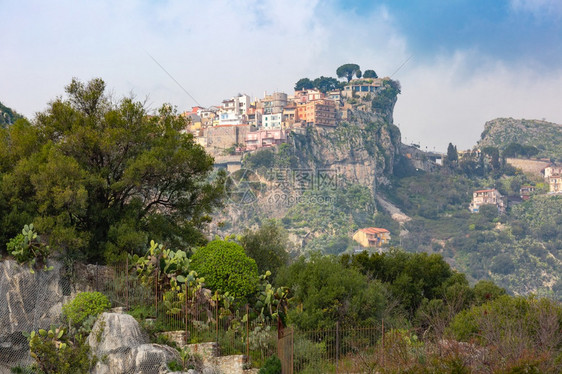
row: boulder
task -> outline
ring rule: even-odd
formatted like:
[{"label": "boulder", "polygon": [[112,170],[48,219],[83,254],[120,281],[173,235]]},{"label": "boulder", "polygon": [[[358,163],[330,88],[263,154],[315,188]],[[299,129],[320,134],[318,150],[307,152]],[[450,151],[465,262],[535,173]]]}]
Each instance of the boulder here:
[{"label": "boulder", "polygon": [[70,292],[63,292],[64,283],[61,274],[62,267],[60,263],[49,262],[54,268],[50,271],[38,270],[32,273],[28,267],[18,265],[14,260],[5,260],[0,262],[0,373],[15,365],[24,365],[31,362],[27,338],[22,333],[49,327],[50,325],[58,322],[61,312],[63,303],[68,302],[71,297]]},{"label": "boulder", "polygon": [[91,353],[99,359],[91,374],[129,373],[142,374],[159,374],[168,372],[167,363],[173,360],[180,360],[178,352],[171,347],[149,343],[149,339],[132,316],[126,314],[112,313],[103,313],[97,320],[87,341],[91,348]]}]

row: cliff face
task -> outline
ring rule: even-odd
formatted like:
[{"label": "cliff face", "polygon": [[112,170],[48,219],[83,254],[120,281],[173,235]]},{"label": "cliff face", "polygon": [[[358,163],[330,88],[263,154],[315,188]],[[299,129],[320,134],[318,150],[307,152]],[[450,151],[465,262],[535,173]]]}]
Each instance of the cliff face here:
[{"label": "cliff face", "polygon": [[399,129],[391,123],[387,123],[382,117],[374,113],[356,110],[352,112],[351,119],[341,123],[335,128],[316,127],[308,128],[305,135],[294,134],[291,138],[293,149],[301,167],[313,170],[330,170],[336,172],[339,178],[347,183],[358,184],[368,187],[374,192],[378,183],[387,184],[388,180],[387,176],[392,173],[395,160],[401,142]]},{"label": "cliff face", "polygon": [[[375,196],[378,186],[388,184],[400,151],[401,137],[399,129],[392,122],[392,114],[398,90],[394,89],[392,94],[384,93],[384,99],[355,97],[347,102],[354,107],[348,111],[346,120],[339,121],[336,127],[309,126],[303,129],[298,129],[289,134],[287,144],[283,144],[276,149],[265,149],[244,156],[242,171],[231,174],[237,193],[230,195],[231,199],[221,214],[216,216],[210,228],[209,236],[239,234],[249,227],[257,228],[263,220],[273,218],[283,220],[294,242],[303,246],[313,238],[329,235],[348,238],[357,227],[373,224],[372,218],[376,210]],[[312,183],[304,188],[296,182],[301,173],[308,174]],[[329,175],[334,183],[327,189],[320,188],[321,176]],[[322,220],[313,219],[321,216]]]}]

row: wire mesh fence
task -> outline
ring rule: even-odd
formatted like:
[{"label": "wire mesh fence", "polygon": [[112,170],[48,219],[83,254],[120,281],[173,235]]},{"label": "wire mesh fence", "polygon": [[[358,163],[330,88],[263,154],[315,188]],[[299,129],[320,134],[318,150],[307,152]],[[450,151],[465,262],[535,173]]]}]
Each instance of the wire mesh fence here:
[{"label": "wire mesh fence", "polygon": [[[17,288],[19,297],[27,299],[20,304],[28,306],[18,311],[0,305],[0,321],[14,320],[14,314],[18,314],[18,325],[2,325],[0,351],[0,373],[9,372],[10,366],[30,364],[30,359],[27,338],[22,334],[60,323],[60,305],[70,300],[75,292],[84,290],[101,292],[108,297],[113,307],[120,307],[135,318],[159,342],[175,345],[180,349],[183,345],[216,342],[218,356],[243,355],[247,367],[260,367],[269,356],[276,355],[282,360],[283,373],[357,373],[368,372],[373,363],[380,364],[389,353],[384,350],[384,326],[357,327],[336,325],[332,328],[312,331],[303,331],[289,327],[283,327],[279,320],[266,322],[256,317],[256,312],[248,305],[236,300],[230,300],[230,306],[209,290],[202,288],[190,288],[184,285],[173,291],[157,276],[141,279],[133,268],[126,262],[115,266],[82,265],[75,267],[76,277],[72,287],[66,291],[60,276],[61,265],[51,272],[37,272],[34,276],[22,271],[26,278],[14,280],[17,285],[0,285],[1,291],[12,292]],[[166,332],[174,332],[175,339],[170,339]]]}]

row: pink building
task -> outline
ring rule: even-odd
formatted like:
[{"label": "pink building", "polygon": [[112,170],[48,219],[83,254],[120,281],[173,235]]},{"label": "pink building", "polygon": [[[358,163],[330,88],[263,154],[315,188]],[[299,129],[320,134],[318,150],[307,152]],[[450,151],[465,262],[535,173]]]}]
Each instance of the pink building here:
[{"label": "pink building", "polygon": [[265,147],[269,147],[277,145],[286,142],[287,138],[285,131],[281,129],[265,129],[252,132],[246,133],[245,141],[247,150],[254,150]]}]

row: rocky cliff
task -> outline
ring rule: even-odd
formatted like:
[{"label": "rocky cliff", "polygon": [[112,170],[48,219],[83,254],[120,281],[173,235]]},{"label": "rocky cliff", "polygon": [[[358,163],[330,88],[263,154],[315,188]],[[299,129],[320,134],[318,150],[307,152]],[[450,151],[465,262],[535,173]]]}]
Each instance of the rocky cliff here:
[{"label": "rocky cliff", "polygon": [[481,148],[488,146],[493,146],[503,150],[511,143],[516,143],[529,146],[535,146],[539,151],[536,157],[556,158],[562,161],[562,125],[540,120],[531,120],[507,118],[499,118],[486,122],[484,130],[476,147]]},{"label": "rocky cliff", "polygon": [[386,122],[379,114],[354,109],[348,121],[342,121],[336,128],[316,127],[308,128],[305,134],[292,134],[291,138],[294,154],[298,158],[300,167],[315,170],[319,169],[335,171],[346,183],[354,183],[367,186],[374,192],[378,183],[387,184],[388,180],[387,175],[392,174],[396,156],[399,152],[399,147],[401,142],[399,129],[391,123]]},{"label": "rocky cliff", "polygon": [[68,301],[70,296],[65,296],[61,279],[61,265],[57,263],[51,263],[54,268],[50,271],[37,271],[32,274],[27,267],[23,267],[10,260],[0,261],[0,373],[9,373],[9,368],[18,364],[30,361],[27,338],[23,336],[22,332],[28,332],[42,328],[47,328],[59,319],[63,303]]},{"label": "rocky cliff", "polygon": [[[401,138],[399,128],[392,123],[392,114],[398,90],[393,90],[394,94],[385,96],[385,100],[353,98],[347,104],[346,118],[339,121],[336,127],[312,126],[295,129],[289,134],[287,143],[275,149],[266,149],[245,155],[241,170],[230,175],[231,182],[229,187],[234,187],[235,192],[228,195],[230,199],[222,214],[216,216],[209,233],[209,237],[241,233],[247,227],[258,227],[263,220],[273,218],[283,220],[297,246],[305,246],[307,242],[328,235],[341,238],[350,238],[353,231],[365,225],[372,225],[377,205],[375,197],[379,186],[389,184],[400,152]],[[309,219],[308,215],[323,218],[322,222]]]}]

